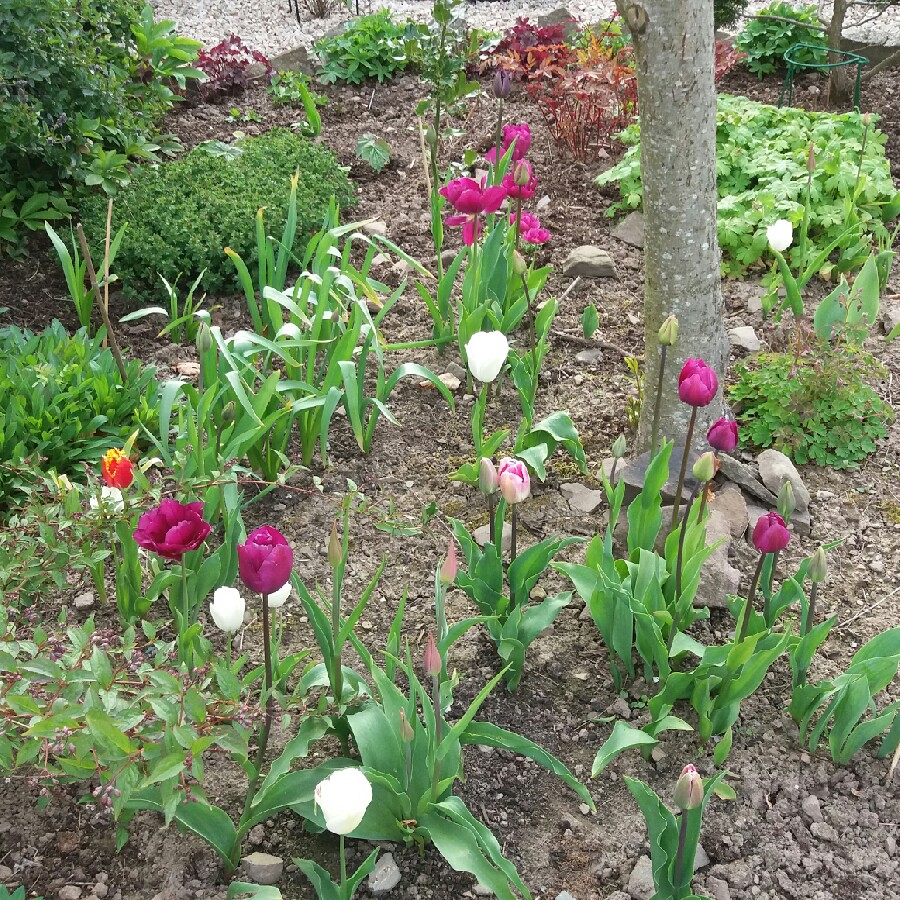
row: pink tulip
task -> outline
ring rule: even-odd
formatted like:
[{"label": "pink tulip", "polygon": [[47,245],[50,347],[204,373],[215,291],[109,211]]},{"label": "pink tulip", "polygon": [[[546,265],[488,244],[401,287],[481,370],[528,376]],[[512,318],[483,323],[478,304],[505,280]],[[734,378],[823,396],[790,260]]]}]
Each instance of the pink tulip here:
[{"label": "pink tulip", "polygon": [[517,504],[528,498],[530,494],[530,476],[526,465],[519,460],[507,457],[501,460],[498,471],[500,492],[507,504]]},{"label": "pink tulip", "polygon": [[251,533],[244,544],[238,544],[237,549],[240,577],[247,587],[261,594],[272,594],[287,584],[290,578],[293,561],[293,552],[283,535],[276,529],[270,526],[262,526]]},{"label": "pink tulip", "polygon": [[737,447],[739,439],[737,422],[725,418],[721,418],[712,424],[707,434],[707,438],[708,442],[713,449],[722,452],[731,452]]},{"label": "pink tulip", "polygon": [[435,677],[441,674],[442,666],[442,661],[433,634],[429,633],[427,645],[424,654],[424,667],[426,674]]},{"label": "pink tulip", "polygon": [[162,501],[159,506],[142,514],[133,536],[137,544],[143,549],[151,551],[168,560],[181,561],[184,554],[200,547],[211,531],[211,526],[202,518],[203,503],[198,501],[184,504],[170,498]]},{"label": "pink tulip", "polygon": [[507,173],[502,180],[502,185],[508,197],[524,200],[533,198],[536,192],[537,180],[530,163],[523,159],[516,163],[513,173]]},{"label": "pink tulip", "polygon": [[753,535],[753,543],[757,550],[763,554],[779,552],[787,546],[790,540],[790,534],[782,517],[777,512],[769,512],[759,518],[754,528]]},{"label": "pink tulip", "polygon": [[451,584],[455,581],[458,567],[456,553],[455,542],[451,536],[448,545],[448,551],[440,570],[440,580],[442,584],[447,585]]},{"label": "pink tulip", "polygon": [[[531,135],[530,128],[527,123],[518,125],[507,125],[503,127],[503,140],[501,156],[505,154],[515,140],[515,146],[512,156],[512,163],[519,162],[527,153],[531,143]],[[497,164],[497,148],[493,146],[485,155],[485,160],[492,164]]]},{"label": "pink tulip", "polygon": [[694,765],[690,764],[684,767],[676,785],[674,795],[675,804],[680,810],[685,811],[696,809],[703,803],[704,789],[702,779]]},{"label": "pink tulip", "polygon": [[[551,235],[547,230],[542,227],[538,217],[528,211],[523,211],[519,220],[520,226],[520,235],[522,239],[528,243],[537,245],[545,243],[551,239]],[[516,221],[516,212],[510,213],[510,224],[514,225]]]},{"label": "pink tulip", "polygon": [[718,380],[714,371],[701,359],[687,358],[678,379],[678,391],[681,401],[696,408],[706,406],[714,399],[718,389]]},{"label": "pink tulip", "polygon": [[497,212],[507,195],[506,189],[500,185],[485,187],[485,178],[480,182],[470,178],[460,178],[452,181],[439,191],[460,215],[448,216],[444,222],[451,226],[462,226],[463,243],[467,246],[472,246],[478,238],[481,232],[480,215]]}]

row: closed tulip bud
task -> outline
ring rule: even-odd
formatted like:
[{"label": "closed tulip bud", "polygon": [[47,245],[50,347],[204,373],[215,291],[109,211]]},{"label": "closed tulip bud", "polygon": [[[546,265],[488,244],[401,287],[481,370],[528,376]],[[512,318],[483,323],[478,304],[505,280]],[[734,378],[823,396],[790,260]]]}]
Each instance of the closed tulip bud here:
[{"label": "closed tulip bud", "polygon": [[198,352],[201,356],[206,354],[212,349],[213,341],[210,329],[206,322],[201,322],[196,335],[196,347]]},{"label": "closed tulip bud", "polygon": [[410,743],[414,738],[414,731],[409,722],[404,711],[400,710],[399,714],[400,722],[399,732],[401,739],[404,743]]},{"label": "closed tulip bud", "polygon": [[869,113],[865,113],[861,118],[863,124],[867,129],[872,123],[872,115]]},{"label": "closed tulip bud", "polygon": [[627,443],[623,434],[620,434],[613,443],[611,449],[611,453],[614,459],[620,459],[624,458],[627,448]]},{"label": "closed tulip bud", "polygon": [[430,124],[425,131],[425,140],[428,146],[434,148],[437,143],[437,136],[435,130]]},{"label": "closed tulip bud", "polygon": [[336,522],[333,522],[333,526],[331,532],[328,542],[327,553],[328,562],[333,570],[337,568],[341,563],[343,558],[343,549],[339,534],[338,534]]},{"label": "closed tulip bud", "polygon": [[711,481],[715,476],[718,469],[718,461],[713,451],[708,451],[702,454],[694,465],[692,471],[694,478],[700,482],[705,483]]},{"label": "closed tulip bud", "polygon": [[495,494],[499,487],[499,478],[496,467],[489,458],[483,457],[480,461],[479,465],[478,488],[481,493],[487,496]]},{"label": "closed tulip bud", "polygon": [[704,793],[703,782],[694,765],[689,764],[685,766],[676,784],[674,795],[674,803],[680,810],[685,811],[696,809],[702,804]]},{"label": "closed tulip bud", "polygon": [[723,418],[721,418],[714,422],[711,426],[707,433],[707,439],[710,445],[716,450],[722,452],[732,452],[736,447],[739,440],[738,427],[735,421]]},{"label": "closed tulip bud", "polygon": [[433,634],[429,633],[428,643],[424,655],[424,667],[426,674],[435,677],[441,674],[442,662]]},{"label": "closed tulip bud", "polygon": [[807,170],[811,173],[815,170],[816,164],[814,148],[814,145],[811,141],[809,144],[807,160]]},{"label": "closed tulip bud", "polygon": [[679,329],[679,324],[677,319],[674,315],[670,315],[663,323],[658,333],[658,341],[661,346],[672,346],[677,342]]},{"label": "closed tulip bud", "polygon": [[225,426],[232,424],[235,419],[235,405],[234,401],[229,401],[222,410],[222,421]]},{"label": "closed tulip bud", "polygon": [[796,508],[795,496],[792,485],[790,481],[785,481],[779,491],[777,502],[777,510],[783,519],[788,520]]},{"label": "closed tulip bud", "polygon": [[685,362],[678,379],[678,390],[680,401],[694,407],[701,407],[709,405],[715,397],[718,389],[718,380],[714,371],[701,359],[688,358]]},{"label": "closed tulip bud", "polygon": [[779,552],[787,546],[790,540],[790,534],[783,518],[777,512],[769,512],[759,518],[754,528],[752,537],[754,546],[762,554]]},{"label": "closed tulip bud", "polygon": [[518,251],[514,251],[512,263],[514,273],[519,276],[524,275],[527,270],[527,263],[523,255]]},{"label": "closed tulip bud", "polygon": [[511,89],[511,79],[510,74],[506,71],[501,69],[496,72],[493,82],[493,94],[496,99],[503,100],[508,99]]},{"label": "closed tulip bud", "polygon": [[242,626],[245,610],[245,601],[237,590],[231,587],[220,587],[215,590],[209,609],[212,618],[216,626],[227,633],[234,633]]},{"label": "closed tulip bud", "polygon": [[513,171],[513,180],[515,185],[519,187],[524,187],[528,185],[532,177],[533,173],[528,163],[524,160],[519,160],[515,165]]},{"label": "closed tulip bud", "polygon": [[488,383],[495,380],[506,362],[509,352],[509,343],[505,335],[499,331],[475,332],[465,346],[465,351],[468,368],[474,378],[483,383]]},{"label": "closed tulip bud", "polygon": [[808,576],[812,582],[817,583],[823,582],[827,575],[827,560],[824,548],[820,546],[811,558],[807,571]]},{"label": "closed tulip bud", "polygon": [[448,551],[440,570],[440,580],[442,584],[447,585],[451,584],[455,581],[457,573],[457,559],[454,539],[450,538],[448,546]]}]

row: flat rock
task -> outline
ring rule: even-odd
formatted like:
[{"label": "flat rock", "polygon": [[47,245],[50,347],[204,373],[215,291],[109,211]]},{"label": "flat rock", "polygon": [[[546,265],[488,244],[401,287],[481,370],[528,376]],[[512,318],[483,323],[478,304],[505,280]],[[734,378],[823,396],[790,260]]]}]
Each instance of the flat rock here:
[{"label": "flat rock", "polygon": [[637,209],[628,214],[616,227],[611,230],[611,236],[625,243],[638,248],[644,248],[644,221],[642,213]]},{"label": "flat rock", "polygon": [[255,883],[263,885],[274,885],[282,878],[284,864],[281,858],[261,851],[257,851],[242,858],[241,863],[243,871],[248,879]]},{"label": "flat rock", "polygon": [[732,538],[739,538],[745,534],[749,523],[747,505],[740,488],[733,484],[727,482],[721,489],[714,493],[708,502],[708,507],[711,512],[715,511],[721,514],[728,523],[730,533]]},{"label": "flat rock", "polygon": [[82,896],[82,891],[80,887],[72,885],[68,885],[61,888],[56,896],[61,900],[79,900]]},{"label": "flat rock", "polygon": [[555,900],[577,900],[574,896],[567,891],[563,891],[558,894]]},{"label": "flat rock", "polygon": [[770,448],[763,451],[757,458],[757,464],[759,468],[760,478],[765,485],[776,497],[783,484],[789,480],[793,489],[797,513],[809,512],[810,494],[795,466],[786,455],[775,449]]},{"label": "flat rock", "polygon": [[720,473],[729,481],[739,486],[752,496],[772,506],[777,503],[777,498],[758,478],[755,469],[743,463],[736,458],[727,454],[719,454]]},{"label": "flat rock", "polygon": [[710,861],[709,857],[702,844],[698,844],[694,862],[694,872],[709,865]]},{"label": "flat rock", "polygon": [[578,33],[579,29],[579,25],[576,19],[568,9],[564,7],[560,7],[536,18],[539,26],[558,25],[563,25],[564,29],[563,33],[566,40],[570,42]]},{"label": "flat rock", "polygon": [[388,893],[401,881],[401,873],[394,860],[393,854],[389,852],[378,858],[375,867],[368,877],[369,888],[373,894]]},{"label": "flat rock", "polygon": [[300,46],[270,57],[270,62],[272,66],[277,72],[298,71],[311,75],[313,74],[313,67],[310,62],[308,50],[306,46]]},{"label": "flat rock", "polygon": [[567,483],[560,486],[561,493],[568,501],[570,507],[577,512],[590,513],[596,510],[605,499],[605,492],[601,490],[593,490],[579,483]]},{"label": "flat rock", "polygon": [[365,234],[372,236],[386,236],[388,231],[386,223],[382,220],[377,219],[373,220],[367,221],[361,225],[361,231]]},{"label": "flat rock", "polygon": [[14,876],[13,870],[8,866],[0,864],[0,883],[8,886],[12,883]]},{"label": "flat rock", "polygon": [[[629,504],[637,495],[643,487],[644,479],[650,460],[650,450],[645,452],[629,462],[622,471],[622,476],[626,484],[625,505]],[[661,494],[664,502],[674,502],[683,452],[683,444],[676,444],[673,448],[669,463],[670,478],[662,487]],[[699,457],[695,451],[691,451],[688,456],[688,462],[682,496],[684,504],[698,484],[691,474],[692,467]]]},{"label": "flat rock", "polygon": [[[484,547],[490,540],[490,533],[489,524],[486,524],[474,530],[472,534],[473,538],[479,546]],[[502,551],[507,552],[511,549],[512,529],[510,522],[504,522],[502,540]]]},{"label": "flat rock", "polygon": [[747,503],[748,523],[746,534],[748,542],[752,542],[752,533],[759,519],[768,512],[768,509],[753,503]]},{"label": "flat rock", "polygon": [[714,608],[727,608],[726,596],[737,594],[740,586],[741,572],[730,564],[728,555],[731,543],[731,532],[729,522],[721,512],[711,509],[707,527],[707,545],[710,546],[724,538],[724,542],[708,557],[702,569],[697,593],[694,599],[694,606]]},{"label": "flat rock", "polygon": [[576,361],[577,362],[583,365],[593,365],[602,360],[603,356],[603,352],[598,348],[592,348],[583,350],[577,353],[575,357]]},{"label": "flat rock", "polygon": [[93,593],[88,591],[80,594],[75,597],[73,602],[76,609],[82,611],[86,611],[92,609],[95,604],[95,598]]},{"label": "flat rock", "polygon": [[722,879],[711,876],[706,880],[706,889],[713,900],[732,900],[728,884]]},{"label": "flat rock", "polygon": [[895,301],[883,303],[879,321],[885,333],[889,333],[900,324],[900,302]]},{"label": "flat rock", "polygon": [[732,329],[727,333],[732,347],[752,353],[758,352],[761,348],[761,344],[754,329],[750,326],[741,326]]},{"label": "flat rock", "polygon": [[652,863],[649,856],[643,855],[638,860],[629,877],[626,887],[627,892],[633,900],[649,900],[653,895],[655,890],[652,872]]},{"label": "flat rock", "polygon": [[563,275],[571,277],[579,276],[587,278],[616,277],[616,271],[614,262],[610,254],[606,250],[590,245],[583,245],[571,251],[563,264]]},{"label": "flat rock", "polygon": [[821,809],[819,799],[816,795],[808,794],[801,803],[801,808],[804,814],[813,822],[822,822],[824,819]]}]

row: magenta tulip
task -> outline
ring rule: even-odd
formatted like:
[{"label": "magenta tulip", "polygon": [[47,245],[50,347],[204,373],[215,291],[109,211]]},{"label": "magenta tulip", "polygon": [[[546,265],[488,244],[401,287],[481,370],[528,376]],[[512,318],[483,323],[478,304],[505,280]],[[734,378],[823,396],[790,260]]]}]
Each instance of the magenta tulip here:
[{"label": "magenta tulip", "polygon": [[210,525],[202,519],[203,503],[199,501],[185,504],[173,499],[165,499],[157,507],[146,512],[140,517],[137,528],[133,535],[136,542],[141,548],[151,551],[168,560],[181,561],[184,554],[201,546],[211,530]]},{"label": "magenta tulip", "polygon": [[681,401],[695,408],[706,406],[714,399],[718,389],[718,380],[714,371],[701,359],[687,358],[678,379],[678,390]]},{"label": "magenta tulip", "polygon": [[[514,164],[525,157],[531,144],[531,135],[530,128],[527,123],[517,125],[507,125],[503,127],[503,139],[501,156],[505,154],[515,140],[515,146],[511,160]],[[497,148],[493,147],[485,155],[485,160],[494,165],[498,162],[497,155]]]},{"label": "magenta tulip", "polygon": [[240,578],[252,590],[265,595],[273,593],[289,582],[293,561],[293,551],[281,533],[271,526],[263,526],[250,533],[245,544],[237,544]]},{"label": "magenta tulip", "polygon": [[753,536],[753,544],[761,554],[775,553],[779,552],[787,546],[790,540],[790,534],[783,518],[777,513],[773,511],[761,516],[754,527]]},{"label": "magenta tulip", "polygon": [[707,439],[710,445],[714,450],[727,453],[733,451],[737,446],[739,441],[738,428],[736,421],[720,418],[710,426],[707,435]]},{"label": "magenta tulip", "polygon": [[523,159],[515,163],[514,172],[505,174],[502,180],[502,185],[509,197],[521,200],[531,199],[536,195],[537,179],[530,163]]},{"label": "magenta tulip", "polygon": [[501,206],[507,195],[506,189],[499,185],[486,187],[484,178],[479,182],[471,178],[459,178],[450,182],[439,191],[460,215],[448,216],[444,222],[451,226],[462,226],[463,243],[467,246],[472,246],[478,238],[481,232],[480,215],[495,213]]},{"label": "magenta tulip", "polygon": [[[520,236],[525,242],[536,245],[545,243],[551,239],[551,234],[541,226],[541,223],[537,216],[524,210],[519,217],[519,222]],[[510,213],[510,224],[515,225],[517,216],[515,212]]]},{"label": "magenta tulip", "polygon": [[498,471],[500,492],[506,502],[511,505],[517,504],[528,498],[530,494],[530,476],[526,465],[521,461],[511,458],[503,458],[500,463]]}]

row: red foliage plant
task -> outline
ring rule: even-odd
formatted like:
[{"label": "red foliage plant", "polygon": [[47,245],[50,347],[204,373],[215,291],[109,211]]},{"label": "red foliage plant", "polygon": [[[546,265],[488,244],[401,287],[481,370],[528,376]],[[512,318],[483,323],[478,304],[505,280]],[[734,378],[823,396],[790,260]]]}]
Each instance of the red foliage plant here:
[{"label": "red foliage plant", "polygon": [[738,50],[727,41],[717,41],[715,45],[715,70],[714,75],[716,82],[731,70],[742,60],[746,57],[746,54]]},{"label": "red foliage plant", "polygon": [[577,63],[577,53],[565,40],[566,27],[564,23],[543,26],[538,26],[526,18],[519,17],[514,26],[506,32],[500,41],[487,57],[482,60],[478,68],[479,72],[499,68],[507,71],[518,80],[531,81],[562,76]]},{"label": "red foliage plant", "polygon": [[228,38],[211,48],[200,52],[196,65],[208,78],[199,87],[201,95],[205,100],[210,100],[236,94],[244,90],[250,80],[249,69],[256,62],[263,66],[267,77],[271,78],[275,71],[268,60],[261,52],[247,47],[239,36],[232,34]]}]

